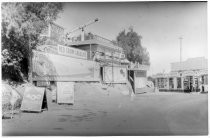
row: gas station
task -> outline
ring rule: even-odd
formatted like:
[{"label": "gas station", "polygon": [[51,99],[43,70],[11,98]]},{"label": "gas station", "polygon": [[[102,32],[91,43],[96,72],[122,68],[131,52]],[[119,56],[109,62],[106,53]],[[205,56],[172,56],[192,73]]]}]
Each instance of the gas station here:
[{"label": "gas station", "polygon": [[160,91],[171,91],[190,92],[207,92],[208,90],[208,62],[206,58],[202,57],[199,57],[195,58],[191,58],[185,61],[181,62],[179,62],[171,63],[171,72],[167,74],[157,74],[152,77],[155,78],[155,85],[159,90]]}]

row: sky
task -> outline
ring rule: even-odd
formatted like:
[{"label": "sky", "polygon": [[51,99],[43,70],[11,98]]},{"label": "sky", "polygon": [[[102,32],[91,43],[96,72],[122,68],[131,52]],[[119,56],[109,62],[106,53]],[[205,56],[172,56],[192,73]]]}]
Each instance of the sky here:
[{"label": "sky", "polygon": [[[142,43],[143,47],[146,47],[150,55],[150,69],[147,74],[149,75],[166,72],[164,73],[170,72],[170,63],[180,61],[180,42],[179,37],[182,37],[182,61],[183,61],[189,58],[200,57],[204,57],[208,58],[207,33],[207,2],[152,2],[116,3],[113,2],[109,3],[64,3],[63,11],[55,22],[64,27],[68,32],[98,17],[99,21],[85,28],[85,32],[91,32],[93,33],[111,40],[116,40],[117,35],[123,30],[127,30],[131,25],[137,33],[142,36]],[[73,33],[76,35],[80,33],[80,31]]]}]

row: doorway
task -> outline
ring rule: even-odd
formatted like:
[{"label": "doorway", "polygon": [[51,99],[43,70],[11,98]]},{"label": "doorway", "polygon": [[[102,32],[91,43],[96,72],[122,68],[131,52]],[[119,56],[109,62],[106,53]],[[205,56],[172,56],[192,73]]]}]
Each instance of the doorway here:
[{"label": "doorway", "polygon": [[100,74],[101,78],[100,76],[102,82],[103,80],[103,67],[100,67]]}]

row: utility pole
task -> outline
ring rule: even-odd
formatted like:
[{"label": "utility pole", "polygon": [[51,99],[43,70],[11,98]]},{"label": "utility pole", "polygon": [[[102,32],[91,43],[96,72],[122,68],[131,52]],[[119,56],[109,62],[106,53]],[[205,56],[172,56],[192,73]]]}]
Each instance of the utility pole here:
[{"label": "utility pole", "polygon": [[180,74],[181,80],[181,88],[184,89],[184,83],[183,80],[184,82],[182,75],[182,68],[183,70],[182,63],[182,39],[184,38],[180,37],[179,36],[180,44],[180,67],[181,65],[179,76]]},{"label": "utility pole", "polygon": [[180,44],[180,64],[182,61],[182,39],[184,38],[180,37],[179,36]]}]

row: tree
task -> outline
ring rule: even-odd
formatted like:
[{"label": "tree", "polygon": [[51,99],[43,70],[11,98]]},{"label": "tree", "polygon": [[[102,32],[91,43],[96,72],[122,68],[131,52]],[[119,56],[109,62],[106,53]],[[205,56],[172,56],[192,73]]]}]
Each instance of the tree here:
[{"label": "tree", "polygon": [[135,32],[131,26],[126,34],[125,30],[121,31],[118,35],[116,40],[118,45],[124,49],[125,53],[126,56],[128,60],[134,63],[137,62],[141,64],[151,65],[150,64],[150,62],[149,53],[148,53],[146,48],[142,47],[141,42],[142,36],[138,35],[139,34]]},{"label": "tree", "polygon": [[57,18],[60,11],[62,11],[62,3],[46,3],[42,2],[40,3],[2,3],[2,27],[1,31],[2,43],[2,75],[3,79],[10,79],[18,81],[22,80],[27,77],[28,73],[28,62],[30,53],[28,49],[35,49],[37,45],[41,42],[40,35],[45,28],[47,27],[48,23],[53,21]]}]

